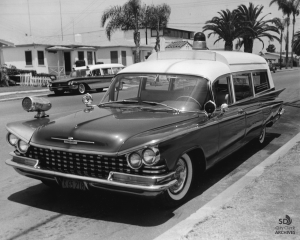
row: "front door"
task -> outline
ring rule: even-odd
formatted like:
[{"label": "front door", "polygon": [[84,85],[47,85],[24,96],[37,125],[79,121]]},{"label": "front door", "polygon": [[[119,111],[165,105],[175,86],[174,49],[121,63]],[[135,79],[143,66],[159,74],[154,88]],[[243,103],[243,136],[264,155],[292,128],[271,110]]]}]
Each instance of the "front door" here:
[{"label": "front door", "polygon": [[65,70],[66,75],[69,75],[71,71],[71,59],[70,52],[64,52],[64,56]]},{"label": "front door", "polygon": [[220,112],[218,116],[219,126],[219,159],[223,158],[242,146],[242,141],[244,137],[245,133],[246,121],[245,111],[238,106],[229,106],[228,110],[223,113]]}]

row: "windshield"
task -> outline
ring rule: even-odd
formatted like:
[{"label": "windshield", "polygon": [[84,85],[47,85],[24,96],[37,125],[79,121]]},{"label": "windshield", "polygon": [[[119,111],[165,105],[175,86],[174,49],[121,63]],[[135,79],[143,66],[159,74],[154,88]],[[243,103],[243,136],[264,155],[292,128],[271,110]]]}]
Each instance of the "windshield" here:
[{"label": "windshield", "polygon": [[182,75],[154,74],[121,74],[114,78],[109,89],[103,98],[100,104],[101,106],[118,107],[122,107],[122,105],[137,107],[149,108],[157,110],[168,109],[168,110],[189,111],[198,111],[203,109],[204,104],[207,100],[208,96],[208,81],[201,77]]}]

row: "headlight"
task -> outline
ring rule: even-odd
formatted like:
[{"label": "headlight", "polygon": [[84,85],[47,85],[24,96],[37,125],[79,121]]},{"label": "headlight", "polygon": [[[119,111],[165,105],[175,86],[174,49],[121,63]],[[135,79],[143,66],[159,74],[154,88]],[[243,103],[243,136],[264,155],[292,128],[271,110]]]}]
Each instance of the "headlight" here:
[{"label": "headlight", "polygon": [[75,82],[72,81],[68,82],[68,85],[73,85],[74,83]]},{"label": "headlight", "polygon": [[29,147],[29,143],[28,145],[25,141],[21,140],[19,140],[17,144],[17,150],[18,148],[19,152],[24,153],[26,153]]},{"label": "headlight", "polygon": [[48,87],[51,87],[52,85],[52,83],[50,81],[48,84]]},{"label": "headlight", "polygon": [[19,139],[14,135],[10,133],[8,133],[7,136],[7,140],[10,145],[15,146],[16,146],[17,142]]},{"label": "headlight", "polygon": [[142,153],[143,161],[145,165],[153,165],[158,161],[160,157],[159,158],[159,153],[158,149],[154,148],[147,148],[142,151]]},{"label": "headlight", "polygon": [[131,168],[136,169],[140,168],[142,165],[142,159],[140,155],[138,153],[134,152],[134,153],[129,154],[127,158],[127,160],[128,164]]}]

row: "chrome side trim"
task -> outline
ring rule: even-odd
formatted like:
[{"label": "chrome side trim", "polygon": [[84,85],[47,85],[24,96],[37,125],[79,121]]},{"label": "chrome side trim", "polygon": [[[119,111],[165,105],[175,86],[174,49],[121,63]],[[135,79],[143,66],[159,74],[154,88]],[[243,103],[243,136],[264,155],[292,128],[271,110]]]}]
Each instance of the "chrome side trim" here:
[{"label": "chrome side trim", "polygon": [[[156,182],[163,182],[165,178],[167,182],[159,185],[140,185],[120,182],[112,181],[110,177],[107,180],[75,175],[52,171],[39,169],[39,168],[30,167],[25,165],[16,163],[11,159],[6,160],[6,164],[13,167],[20,173],[21,170],[25,171],[24,175],[26,175],[26,170],[31,177],[35,176],[36,178],[46,178],[47,174],[51,178],[55,179],[55,177],[60,177],[80,180],[89,183],[97,183],[102,184],[108,186],[113,186],[122,188],[127,189],[132,189],[145,191],[152,192],[163,191],[169,188],[174,185],[178,181],[176,179],[172,179],[176,172],[172,172],[166,175],[162,176],[153,176],[149,177],[143,176],[137,176],[128,174],[124,175],[125,177],[132,176],[132,177],[147,181],[152,180],[156,180]],[[123,175],[122,173],[118,173],[119,175]],[[42,177],[38,174],[44,175]]]}]

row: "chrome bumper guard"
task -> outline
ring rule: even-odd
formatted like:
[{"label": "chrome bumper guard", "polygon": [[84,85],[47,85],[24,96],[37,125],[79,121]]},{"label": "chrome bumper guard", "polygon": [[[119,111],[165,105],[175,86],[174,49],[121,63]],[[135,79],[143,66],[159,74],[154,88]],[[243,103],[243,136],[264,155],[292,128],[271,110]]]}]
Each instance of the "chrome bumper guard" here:
[{"label": "chrome bumper guard", "polygon": [[[58,178],[64,178],[83,181],[85,185],[93,187],[102,188],[110,190],[110,186],[112,191],[130,192],[134,191],[147,192],[161,192],[169,188],[178,182],[175,178],[175,171],[162,176],[150,176],[152,177],[135,175],[111,171],[107,179],[101,179],[90,177],[75,175],[66,173],[56,172],[48,170],[40,169],[38,165],[39,164],[39,160],[32,159],[15,155],[14,153],[10,153],[14,158],[6,160],[6,164],[13,167],[17,172],[23,175],[33,178],[42,180],[44,179],[48,180],[52,180],[58,182]],[[118,189],[120,190],[113,190]]]}]

